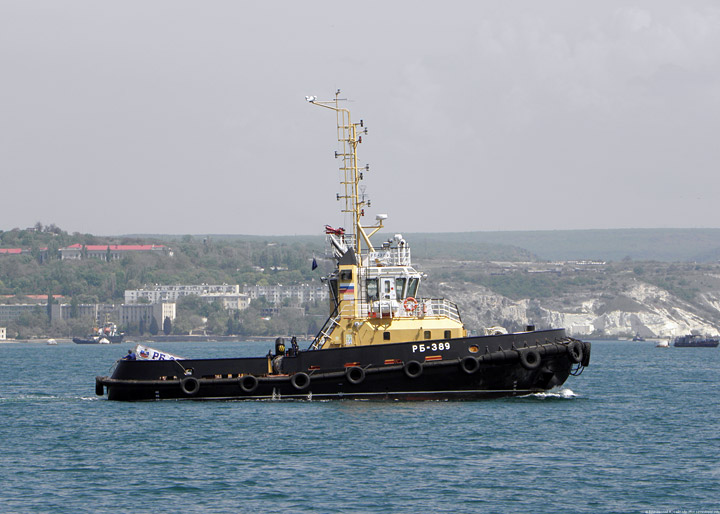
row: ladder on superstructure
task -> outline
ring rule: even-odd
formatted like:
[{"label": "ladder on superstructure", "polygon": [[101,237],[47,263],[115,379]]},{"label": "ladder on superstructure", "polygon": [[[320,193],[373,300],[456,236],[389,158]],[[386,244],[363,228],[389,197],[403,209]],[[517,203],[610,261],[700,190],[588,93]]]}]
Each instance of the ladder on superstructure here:
[{"label": "ladder on superstructure", "polygon": [[335,311],[328,318],[325,323],[316,336],[309,348],[309,350],[315,350],[320,349],[323,345],[330,337],[335,327],[339,325],[340,313],[336,305]]}]

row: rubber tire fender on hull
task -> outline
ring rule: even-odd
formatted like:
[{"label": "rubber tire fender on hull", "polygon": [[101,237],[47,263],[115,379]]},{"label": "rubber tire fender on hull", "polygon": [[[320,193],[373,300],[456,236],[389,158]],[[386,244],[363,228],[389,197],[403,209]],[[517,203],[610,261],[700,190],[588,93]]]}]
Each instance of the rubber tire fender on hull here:
[{"label": "rubber tire fender on hull", "polygon": [[591,343],[589,342],[584,342],[583,345],[584,350],[583,351],[583,358],[581,362],[581,364],[585,367],[589,366],[591,349]]},{"label": "rubber tire fender on hull", "polygon": [[406,376],[412,379],[417,378],[421,376],[423,371],[423,364],[415,360],[410,360],[404,365],[403,370]]},{"label": "rubber tire fender on hull", "polygon": [[303,390],[307,388],[310,384],[311,380],[309,374],[302,372],[293,374],[290,380],[291,384],[295,389],[299,390]]},{"label": "rubber tire fender on hull", "polygon": [[181,389],[183,393],[189,396],[195,395],[200,389],[200,384],[198,379],[194,377],[190,376],[189,377],[185,377],[181,380],[180,385]]},{"label": "rubber tire fender on hull", "polygon": [[532,348],[520,350],[519,354],[520,362],[523,367],[528,370],[532,370],[536,369],[540,366],[541,362],[541,356],[539,350]]},{"label": "rubber tire fender on hull", "polygon": [[465,356],[460,362],[460,366],[463,372],[469,375],[475,373],[479,368],[479,362],[477,358],[472,356]]},{"label": "rubber tire fender on hull", "polygon": [[567,350],[569,359],[572,363],[576,363],[576,364],[581,362],[583,358],[583,352],[584,348],[582,342],[578,341],[574,341],[568,345]]},{"label": "rubber tire fender on hull", "polygon": [[245,375],[239,380],[239,384],[242,391],[246,393],[252,393],[257,389],[258,385],[258,379],[253,375]]},{"label": "rubber tire fender on hull", "polygon": [[358,366],[352,366],[347,368],[345,372],[346,378],[350,384],[357,385],[363,382],[365,378],[365,370]]}]

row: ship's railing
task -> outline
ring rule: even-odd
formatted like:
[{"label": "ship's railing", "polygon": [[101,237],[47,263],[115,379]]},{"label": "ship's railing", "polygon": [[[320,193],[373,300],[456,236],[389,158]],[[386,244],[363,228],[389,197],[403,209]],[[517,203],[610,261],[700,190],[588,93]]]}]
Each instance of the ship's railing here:
[{"label": "ship's railing", "polygon": [[406,246],[399,247],[383,248],[372,252],[368,252],[365,257],[367,260],[366,265],[371,266],[411,266],[411,252],[409,246],[405,245]]},{"label": "ship's railing", "polygon": [[311,350],[315,350],[321,348],[325,342],[330,336],[336,325],[338,325],[338,321],[340,317],[340,313],[339,315],[337,307],[332,314],[328,318],[323,326],[315,337],[309,348]]},{"label": "ship's railing", "polygon": [[383,300],[378,300],[367,302],[360,302],[360,317],[379,318],[448,318],[461,323],[460,313],[456,304],[446,299],[423,298],[417,300],[417,303],[411,301]]},{"label": "ship's railing", "polygon": [[[411,251],[408,244],[403,241],[399,245],[389,246],[390,242],[384,243],[381,247],[369,252],[365,249],[362,253],[363,266],[411,266]],[[326,249],[325,256],[328,258],[337,258],[344,254],[347,249],[356,247],[356,236],[351,234],[326,234]]]}]

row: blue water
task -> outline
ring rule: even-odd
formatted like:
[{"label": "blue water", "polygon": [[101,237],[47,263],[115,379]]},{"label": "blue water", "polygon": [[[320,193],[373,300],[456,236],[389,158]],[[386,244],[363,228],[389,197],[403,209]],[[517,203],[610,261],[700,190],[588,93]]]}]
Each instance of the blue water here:
[{"label": "blue water", "polygon": [[[94,396],[94,376],[107,374],[113,361],[124,354],[130,345],[99,346],[19,344],[0,344],[0,513],[112,513],[341,512],[345,513],[496,512],[550,513],[567,512],[641,512],[649,510],[720,510],[720,349],[656,349],[652,343],[595,342],[590,367],[579,377],[571,377],[560,392],[521,398],[465,402],[307,402],[171,401],[140,403],[111,402]],[[266,354],[271,343],[174,343],[154,346],[187,357]]]}]

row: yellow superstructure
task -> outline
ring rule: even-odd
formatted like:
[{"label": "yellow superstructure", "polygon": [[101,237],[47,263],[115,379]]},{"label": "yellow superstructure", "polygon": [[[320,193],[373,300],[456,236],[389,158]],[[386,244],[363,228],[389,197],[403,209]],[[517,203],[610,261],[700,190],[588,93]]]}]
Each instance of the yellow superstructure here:
[{"label": "yellow superstructure", "polygon": [[352,228],[350,233],[326,226],[326,233],[333,258],[337,259],[337,268],[326,280],[330,288],[331,314],[313,343],[312,348],[324,348],[368,345],[433,340],[437,346],[439,340],[463,337],[467,335],[456,305],[444,299],[418,298],[418,290],[423,275],[411,266],[410,247],[399,233],[376,249],[369,239],[382,228],[387,215],[377,214],[375,225],[365,226],[360,222],[371,202],[360,191],[359,184],[370,166],[358,167],[357,148],[367,131],[362,120],[358,123],[352,123],[349,109],[340,108],[339,89],[333,101],[317,101],[315,97],[306,97],[310,103],[336,111],[339,149],[335,156],[343,160],[340,167],[342,192],[337,194],[338,201],[344,200],[342,212],[352,216]]}]

